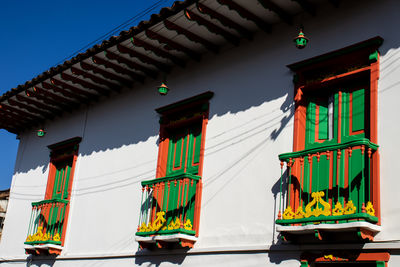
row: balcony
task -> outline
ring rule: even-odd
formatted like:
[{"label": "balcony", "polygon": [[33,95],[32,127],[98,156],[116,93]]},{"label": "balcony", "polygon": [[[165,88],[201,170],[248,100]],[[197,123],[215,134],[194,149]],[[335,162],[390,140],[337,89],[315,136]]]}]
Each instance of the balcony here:
[{"label": "balcony", "polygon": [[[342,240],[372,240],[375,234],[380,231],[378,211],[379,206],[378,155],[377,151],[378,146],[365,138],[359,138],[346,143],[322,146],[315,148],[279,155],[281,166],[280,192],[278,217],[276,221],[277,231],[281,232],[283,239],[290,239],[296,241],[311,241],[305,236],[318,240],[341,239],[340,235],[344,235]],[[286,163],[287,169],[283,168]]]},{"label": "balcony", "polygon": [[177,175],[164,177],[142,182],[142,195],[140,216],[138,229],[136,235],[136,239],[142,248],[161,247],[169,247],[177,244],[183,247],[192,247],[194,243],[197,239],[199,207],[200,203],[201,177],[196,175],[184,173]]},{"label": "balcony", "polygon": [[32,211],[29,224],[27,238],[25,242],[25,249],[27,254],[60,254],[62,247],[62,242],[65,218],[68,201],[60,199],[52,199],[32,203]]}]

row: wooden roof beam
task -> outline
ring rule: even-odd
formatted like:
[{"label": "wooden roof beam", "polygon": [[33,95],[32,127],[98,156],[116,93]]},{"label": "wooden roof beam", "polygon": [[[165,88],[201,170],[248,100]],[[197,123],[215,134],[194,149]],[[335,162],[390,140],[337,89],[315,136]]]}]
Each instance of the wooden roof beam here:
[{"label": "wooden roof beam", "polygon": [[113,69],[115,72],[126,75],[130,76],[133,79],[142,83],[143,83],[145,78],[144,76],[132,71],[122,67],[109,61],[108,61],[97,56],[93,56],[92,59],[94,63],[101,65],[105,66],[104,67]]},{"label": "wooden roof beam", "polygon": [[47,119],[49,119],[53,117],[53,114],[50,112],[46,110],[39,109],[35,107],[28,105],[25,104],[11,98],[10,98],[7,100],[9,104],[13,106],[17,106],[22,109],[24,109],[32,113],[38,114],[39,115]]},{"label": "wooden roof beam", "polygon": [[185,66],[185,62],[179,58],[175,56],[170,54],[167,52],[163,50],[144,41],[137,38],[132,37],[131,40],[131,41],[134,46],[138,46],[144,48],[145,50],[153,52],[157,56],[165,58],[169,60],[175,64],[181,66],[179,67],[183,67]]},{"label": "wooden roof beam", "polygon": [[79,98],[79,101],[83,101],[87,103],[89,103],[86,101],[91,99],[95,100],[98,98],[98,94],[92,93],[86,90],[78,88],[60,80],[53,78],[50,79],[51,83],[51,85],[44,83],[44,88],[49,89],[51,89],[64,95],[67,97],[74,98]]},{"label": "wooden roof beam", "polygon": [[239,24],[225,16],[221,14],[201,3],[197,2],[197,9],[200,13],[208,15],[212,18],[217,20],[223,25],[234,30],[240,34],[242,36],[250,40],[253,38],[253,34],[248,30]]},{"label": "wooden roof beam", "polygon": [[186,47],[176,42],[157,33],[151,30],[147,29],[145,32],[146,36],[151,39],[156,40],[160,43],[167,45],[167,49],[172,49],[186,54],[191,58],[197,61],[199,61],[201,57],[201,55]]},{"label": "wooden roof beam", "polygon": [[201,16],[189,10],[185,10],[184,12],[185,16],[188,20],[195,21],[198,25],[205,26],[209,32],[213,33],[217,35],[220,35],[233,45],[238,45],[239,43],[239,38],[224,29],[205,19]]},{"label": "wooden roof beam", "polygon": [[[10,124],[14,126],[12,127],[19,128],[23,128],[24,124],[30,124],[30,122],[28,122],[25,120],[15,119],[19,116],[14,114],[13,114],[6,111],[0,110],[0,122],[7,122],[7,124]],[[13,116],[15,115],[15,117]]]},{"label": "wooden roof beam", "polygon": [[60,115],[62,113],[62,109],[57,109],[59,108],[54,107],[54,105],[49,106],[49,105],[44,104],[41,102],[34,100],[33,97],[24,96],[20,94],[18,94],[17,93],[16,98],[18,101],[27,103],[27,104],[35,106],[40,109],[47,110],[56,115]]},{"label": "wooden roof beam", "polygon": [[87,70],[87,71],[91,70],[94,74],[95,73],[99,74],[105,78],[113,80],[119,82],[124,85],[127,86],[133,85],[131,84],[134,83],[130,80],[124,78],[113,73],[107,71],[101,68],[99,68],[91,64],[84,62],[80,62],[80,64],[81,68]]},{"label": "wooden roof beam", "polygon": [[55,103],[56,105],[65,106],[63,109],[67,108],[68,111],[72,111],[71,110],[78,107],[80,103],[78,102],[73,101],[68,98],[58,95],[48,91],[49,90],[45,90],[37,85],[33,88],[33,93],[31,93],[35,96],[40,95],[45,97],[47,101],[49,101]]},{"label": "wooden roof beam", "polygon": [[297,2],[305,11],[309,13],[313,16],[317,15],[316,14],[316,9],[315,5],[310,2],[307,0],[291,0]]},{"label": "wooden roof beam", "polygon": [[284,10],[279,6],[273,2],[269,0],[258,0],[259,3],[266,9],[271,11],[275,13],[286,23],[290,25],[293,25],[292,16]]},{"label": "wooden roof beam", "polygon": [[9,132],[14,134],[18,134],[23,128],[22,126],[18,127],[15,125],[11,126],[13,120],[0,120],[0,126],[3,130],[4,129]]},{"label": "wooden roof beam", "polygon": [[36,115],[33,114],[16,108],[8,105],[3,102],[3,103],[0,104],[0,109],[3,111],[13,114],[17,117],[18,117],[18,120],[26,120],[30,121],[35,120],[35,121],[44,119],[43,118],[42,116]]},{"label": "wooden roof beam", "polygon": [[231,0],[218,0],[219,3],[226,6],[231,10],[235,11],[237,13],[243,18],[253,22],[254,23],[262,30],[268,33],[272,32],[271,31],[271,25],[264,21],[260,18],[240,5],[235,2]]},{"label": "wooden roof beam", "polygon": [[108,88],[118,90],[121,86],[118,84],[116,84],[104,79],[97,76],[75,67],[71,67],[71,71],[73,74],[81,76],[85,78],[89,79],[98,84],[102,84],[107,86]]},{"label": "wooden roof beam", "polygon": [[[72,83],[81,85],[84,88],[92,89],[96,91],[101,95],[105,95],[105,96],[109,95],[110,91],[101,87],[95,85],[91,83],[81,79],[65,73],[61,73],[61,78],[67,81],[71,81]],[[115,88],[111,88],[109,89],[116,90],[116,88]],[[83,90],[81,90],[85,92],[87,91]]]},{"label": "wooden roof beam", "polygon": [[164,20],[164,24],[166,28],[172,31],[176,31],[178,34],[182,34],[183,35],[188,39],[194,42],[199,43],[202,45],[207,49],[215,53],[218,53],[219,47],[211,42],[196,34],[174,23],[167,20]]},{"label": "wooden roof beam", "polygon": [[127,47],[120,44],[119,45],[118,43],[117,48],[120,53],[128,54],[131,57],[139,59],[141,62],[152,65],[156,66],[159,69],[164,72],[169,72],[171,69],[171,67],[166,64],[152,58],[146,55],[139,53],[132,49]]},{"label": "wooden roof beam", "polygon": [[131,69],[134,69],[142,72],[154,79],[157,77],[157,72],[146,67],[138,64],[137,63],[118,55],[112,52],[106,50],[105,53],[106,57],[111,60],[115,60],[120,63],[123,64],[124,64]]},{"label": "wooden roof beam", "polygon": [[88,103],[89,102],[89,98],[86,96],[80,94],[80,93],[68,90],[64,89],[66,88],[61,88],[56,85],[59,85],[59,81],[52,79],[51,82],[53,83],[42,82],[41,84],[44,89],[51,90],[55,92],[59,93],[68,98],[74,100],[72,101]]},{"label": "wooden roof beam", "polygon": [[[73,111],[71,110],[79,105],[75,102],[71,101],[67,99],[67,104],[59,100],[57,100],[59,96],[49,92],[37,86],[35,86],[32,91],[27,90],[25,91],[28,97],[33,97],[44,102],[45,103],[50,105],[59,107],[64,111],[69,111],[67,112]],[[52,97],[53,94],[56,97]]]}]

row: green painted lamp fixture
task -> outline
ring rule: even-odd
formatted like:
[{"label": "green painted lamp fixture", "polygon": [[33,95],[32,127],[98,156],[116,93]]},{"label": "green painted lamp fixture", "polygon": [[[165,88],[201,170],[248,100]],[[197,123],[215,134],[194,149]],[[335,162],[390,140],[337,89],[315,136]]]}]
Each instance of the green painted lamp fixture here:
[{"label": "green painted lamp fixture", "polygon": [[160,95],[167,95],[167,94],[169,90],[169,89],[165,82],[162,82],[160,86],[158,87],[158,91]]},{"label": "green painted lamp fixture", "polygon": [[45,130],[41,128],[42,129],[37,130],[37,136],[40,137],[44,137],[45,133],[46,134]]},{"label": "green painted lamp fixture", "polygon": [[306,37],[305,36],[303,32],[303,28],[301,26],[300,31],[297,37],[293,39],[295,40],[294,41],[296,45],[296,46],[298,49],[302,49],[305,48],[308,42],[308,38]]}]

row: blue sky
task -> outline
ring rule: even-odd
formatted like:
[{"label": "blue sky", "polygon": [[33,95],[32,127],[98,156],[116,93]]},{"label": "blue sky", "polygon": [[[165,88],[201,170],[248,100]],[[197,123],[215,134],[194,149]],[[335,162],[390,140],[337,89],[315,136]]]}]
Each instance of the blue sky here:
[{"label": "blue sky", "polygon": [[[171,6],[174,1],[168,0],[115,0],[111,1],[101,0],[94,1],[90,0],[51,1],[47,0],[33,1],[27,1],[3,0],[0,10],[0,32],[1,36],[0,47],[1,54],[0,67],[0,95],[5,92],[33,78],[39,74],[60,63],[81,49],[94,42],[109,38],[109,33],[122,24],[129,22],[112,34],[117,35],[121,30],[125,30],[138,24],[141,20],[148,19],[152,13],[157,13],[162,7]],[[9,188],[14,170],[14,166],[18,145],[15,135],[0,129],[0,190]]]}]

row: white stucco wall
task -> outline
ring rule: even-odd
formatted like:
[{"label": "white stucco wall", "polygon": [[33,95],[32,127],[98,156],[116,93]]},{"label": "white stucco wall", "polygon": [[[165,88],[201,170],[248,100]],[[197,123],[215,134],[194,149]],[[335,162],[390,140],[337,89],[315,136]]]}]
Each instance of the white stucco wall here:
[{"label": "white stucco wall", "polygon": [[[397,151],[400,146],[400,126],[395,108],[400,95],[400,36],[393,25],[400,25],[398,13],[400,6],[396,0],[375,1],[367,0],[362,5],[357,1],[342,1],[339,9],[331,5],[321,8],[316,17],[300,16],[311,41],[305,50],[296,50],[291,41],[298,29],[284,24],[275,26],[272,34],[258,33],[252,42],[242,41],[240,46],[223,50],[216,56],[212,54],[205,55],[200,63],[190,62],[185,69],[177,67],[167,79],[171,92],[165,97],[158,96],[155,89],[159,81],[149,80],[144,84],[46,124],[47,135],[38,139],[33,131],[22,134],[11,190],[10,200],[0,250],[0,259],[25,259],[23,246],[31,212],[31,202],[43,199],[48,175],[49,152],[46,146],[75,136],[82,136],[72,190],[71,205],[64,249],[60,258],[66,259],[55,262],[32,262],[39,266],[87,266],[88,260],[73,260],[74,257],[108,255],[135,255],[139,246],[134,240],[138,220],[141,189],[140,181],[154,178],[158,149],[157,145],[159,125],[155,108],[210,90],[216,93],[210,102],[210,119],[207,127],[203,176],[203,189],[199,239],[192,250],[198,254],[95,260],[90,262],[95,266],[134,266],[171,266],[180,264],[189,266],[267,266],[271,265],[298,266],[298,254],[279,252],[282,247],[277,244],[277,234],[274,228],[280,172],[278,154],[291,151],[293,129],[292,76],[286,65],[380,35],[385,39],[381,49],[381,74],[379,84],[379,134],[381,178],[382,230],[375,240],[392,242],[400,240],[398,217],[399,208]],[[246,254],[233,252],[234,248],[241,250],[252,249],[260,252]],[[217,254],[210,252],[227,249],[231,252]],[[394,255],[392,261],[400,261]]]}]

